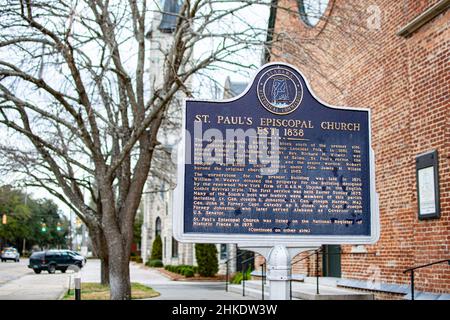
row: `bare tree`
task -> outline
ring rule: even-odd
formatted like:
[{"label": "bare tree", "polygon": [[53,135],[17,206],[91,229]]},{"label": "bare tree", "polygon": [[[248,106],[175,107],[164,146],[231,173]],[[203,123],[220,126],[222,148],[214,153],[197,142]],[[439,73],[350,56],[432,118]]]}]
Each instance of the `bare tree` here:
[{"label": "bare tree", "polygon": [[[241,19],[238,12],[257,3],[271,3],[267,1],[188,0],[181,2],[171,45],[165,51],[162,83],[149,91],[145,77],[145,66],[149,57],[145,37],[151,21],[148,1],[70,0],[1,0],[0,9],[0,122],[3,126],[2,133],[9,138],[1,145],[3,171],[20,173],[27,184],[44,188],[67,204],[87,226],[96,252],[102,261],[102,283],[110,283],[111,299],[130,299],[129,257],[133,233],[133,223],[147,177],[151,171],[152,160],[159,147],[158,132],[167,115],[168,107],[176,93],[191,94],[186,84],[193,74],[218,64],[250,68],[254,63],[234,60],[232,56],[241,50],[261,45],[265,39],[265,29],[249,25],[234,31],[231,19]],[[207,41],[210,49],[195,57],[194,49],[198,44]],[[220,29],[213,27],[220,20]]]}]

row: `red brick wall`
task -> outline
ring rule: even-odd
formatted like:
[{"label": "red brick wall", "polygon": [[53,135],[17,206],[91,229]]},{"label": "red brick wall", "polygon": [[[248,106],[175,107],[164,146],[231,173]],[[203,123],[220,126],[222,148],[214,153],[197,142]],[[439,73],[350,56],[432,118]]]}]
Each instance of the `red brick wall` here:
[{"label": "red brick wall", "polygon": [[[397,36],[396,32],[413,18],[438,1],[426,1],[406,0],[402,1],[372,0],[352,1],[336,0],[330,2],[325,19],[314,28],[307,27],[298,16],[278,8],[275,29],[275,38],[281,40],[273,46],[271,60],[288,62],[299,68],[309,80],[313,90],[321,99],[330,104],[372,108],[373,147],[376,158],[376,188],[380,195],[381,239],[376,245],[366,247],[370,254],[351,254],[342,256],[342,274],[344,278],[369,279],[392,283],[409,283],[409,277],[401,272],[406,268],[450,257],[450,11],[445,12],[423,26],[409,38]],[[437,148],[439,156],[441,219],[418,221],[415,170],[415,159],[416,155]],[[416,290],[436,292],[450,292],[450,266],[443,264],[416,272]],[[296,266],[293,272],[304,273],[311,272],[311,261]],[[297,11],[296,0],[280,0],[279,4]],[[376,12],[380,13],[380,29],[376,28]],[[352,246],[343,246],[344,253],[349,253]]]}]

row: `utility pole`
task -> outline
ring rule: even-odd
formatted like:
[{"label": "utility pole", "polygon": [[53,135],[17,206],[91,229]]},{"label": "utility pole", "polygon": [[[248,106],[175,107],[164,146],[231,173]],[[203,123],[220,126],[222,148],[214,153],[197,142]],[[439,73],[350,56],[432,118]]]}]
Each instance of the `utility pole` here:
[{"label": "utility pole", "polygon": [[69,249],[72,250],[73,250],[72,243],[72,211],[73,210],[69,209]]}]

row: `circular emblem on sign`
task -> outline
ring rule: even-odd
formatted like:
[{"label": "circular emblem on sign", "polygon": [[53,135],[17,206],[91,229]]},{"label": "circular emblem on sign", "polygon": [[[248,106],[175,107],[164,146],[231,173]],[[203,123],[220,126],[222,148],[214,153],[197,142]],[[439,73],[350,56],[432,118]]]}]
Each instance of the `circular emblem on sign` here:
[{"label": "circular emblem on sign", "polygon": [[282,115],[288,114],[296,110],[299,106],[303,97],[303,89],[300,79],[291,70],[281,67],[272,67],[264,73],[258,81],[257,92],[258,97],[262,105],[269,111],[275,114]]}]

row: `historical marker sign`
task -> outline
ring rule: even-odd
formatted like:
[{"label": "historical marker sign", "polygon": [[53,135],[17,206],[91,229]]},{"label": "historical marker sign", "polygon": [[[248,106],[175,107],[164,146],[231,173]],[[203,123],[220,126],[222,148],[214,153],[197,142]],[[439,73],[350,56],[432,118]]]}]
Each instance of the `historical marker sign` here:
[{"label": "historical marker sign", "polygon": [[379,220],[375,186],[373,153],[371,149],[370,126],[370,110],[330,106],[318,100],[311,91],[305,79],[298,70],[288,64],[272,63],[262,67],[244,93],[234,99],[222,101],[187,100],[183,122],[184,132],[179,155],[178,182],[174,199],[174,234],[178,240],[191,242],[242,243],[272,246],[277,243],[304,246],[310,245],[351,243],[360,244],[376,242],[379,236]]}]

